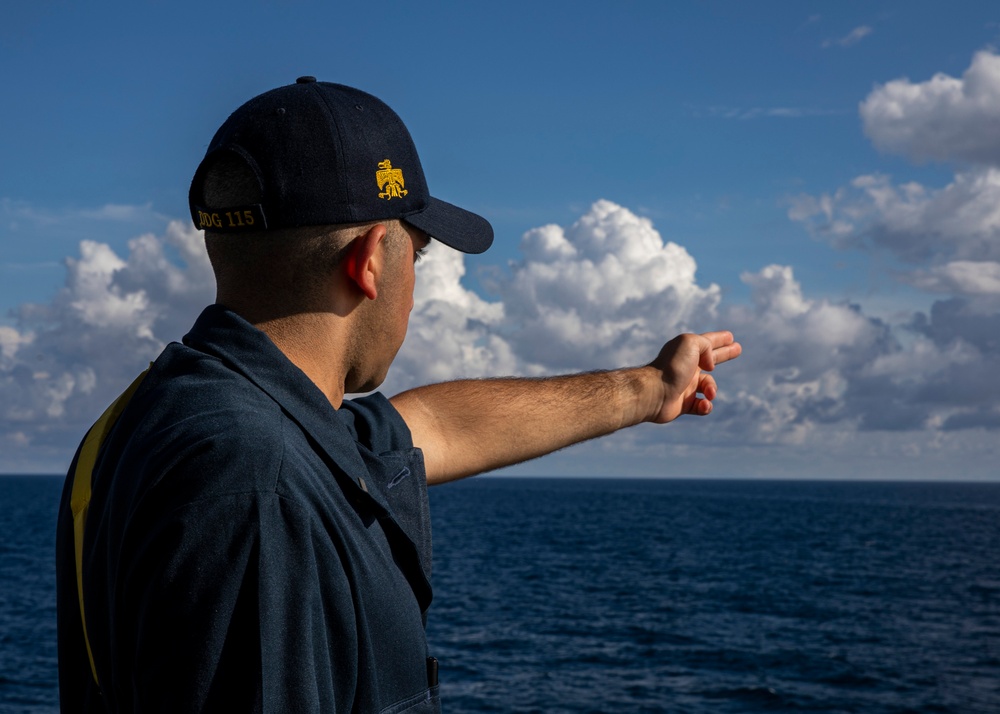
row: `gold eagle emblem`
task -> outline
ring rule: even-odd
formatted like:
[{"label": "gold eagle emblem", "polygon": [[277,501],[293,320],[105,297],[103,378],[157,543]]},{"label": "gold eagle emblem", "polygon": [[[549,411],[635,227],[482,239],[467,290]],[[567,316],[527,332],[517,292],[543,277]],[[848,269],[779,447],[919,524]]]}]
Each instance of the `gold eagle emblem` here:
[{"label": "gold eagle emblem", "polygon": [[378,197],[388,200],[404,197],[408,193],[404,186],[404,179],[402,170],[398,168],[393,168],[389,159],[387,159],[378,164],[379,169],[376,174],[377,185],[380,190]]}]

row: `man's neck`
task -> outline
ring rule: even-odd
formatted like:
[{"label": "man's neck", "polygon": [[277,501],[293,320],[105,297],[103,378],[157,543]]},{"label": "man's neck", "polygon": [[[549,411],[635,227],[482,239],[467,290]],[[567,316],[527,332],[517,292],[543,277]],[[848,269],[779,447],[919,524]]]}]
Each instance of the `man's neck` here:
[{"label": "man's neck", "polygon": [[326,396],[335,408],[339,408],[343,402],[348,366],[346,327],[342,318],[329,313],[303,313],[295,315],[255,322],[255,326],[266,334],[291,362],[301,369]]}]

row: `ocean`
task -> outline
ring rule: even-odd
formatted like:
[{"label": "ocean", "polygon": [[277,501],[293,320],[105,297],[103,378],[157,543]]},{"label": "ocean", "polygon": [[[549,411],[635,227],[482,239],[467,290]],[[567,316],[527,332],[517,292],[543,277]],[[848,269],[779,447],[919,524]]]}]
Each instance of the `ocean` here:
[{"label": "ocean", "polygon": [[[540,479],[489,477],[432,489],[435,599],[427,626],[432,653],[439,659],[444,707],[447,712],[865,712],[1000,713],[1000,484],[594,479]],[[0,484],[0,712],[55,712],[57,705],[53,557],[54,521],[61,478],[6,476]]]}]

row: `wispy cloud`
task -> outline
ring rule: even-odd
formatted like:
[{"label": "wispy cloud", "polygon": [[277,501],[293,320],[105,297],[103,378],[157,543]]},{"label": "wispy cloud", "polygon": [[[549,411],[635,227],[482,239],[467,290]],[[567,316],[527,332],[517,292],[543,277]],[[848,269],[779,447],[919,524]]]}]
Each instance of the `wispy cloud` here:
[{"label": "wispy cloud", "polygon": [[797,31],[801,30],[804,28],[817,23],[822,20],[822,15],[818,14],[811,15],[802,22],[796,30]]},{"label": "wispy cloud", "polygon": [[827,39],[822,44],[822,48],[841,47],[849,47],[857,44],[874,31],[872,27],[867,25],[863,25],[855,28],[843,37]]},{"label": "wispy cloud", "polygon": [[38,261],[36,262],[6,262],[0,263],[0,271],[6,270],[11,271],[23,271],[25,272],[39,270],[48,270],[60,267],[61,263],[54,261]]},{"label": "wispy cloud", "polygon": [[779,106],[771,107],[742,107],[720,105],[705,107],[690,107],[690,111],[697,117],[705,117],[738,120],[766,119],[770,118],[785,119],[796,119],[820,116],[843,114],[844,110],[835,110],[812,107]]},{"label": "wispy cloud", "polygon": [[148,203],[143,205],[107,204],[95,209],[86,209],[79,212],[80,216],[91,220],[131,222],[139,220],[144,220],[153,215],[152,204]]},{"label": "wispy cloud", "polygon": [[95,207],[48,209],[17,200],[6,197],[0,199],[0,224],[15,228],[28,225],[46,227],[69,225],[76,225],[81,222],[94,223],[110,223],[133,224],[154,221],[162,224],[169,219],[154,210],[151,203],[133,205],[125,204],[107,204]]}]

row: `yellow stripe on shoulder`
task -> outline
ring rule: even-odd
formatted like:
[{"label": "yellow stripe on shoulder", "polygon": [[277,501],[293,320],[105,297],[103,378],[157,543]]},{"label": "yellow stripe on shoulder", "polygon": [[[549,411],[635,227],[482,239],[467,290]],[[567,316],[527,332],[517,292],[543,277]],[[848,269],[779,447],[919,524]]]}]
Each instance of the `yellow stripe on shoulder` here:
[{"label": "yellow stripe on shoulder", "polygon": [[91,646],[87,634],[83,590],[83,559],[84,531],[91,498],[92,476],[101,447],[114,425],[149,372],[147,367],[105,411],[88,432],[82,444],[73,477],[70,503],[73,520],[77,585],[84,639],[94,680],[99,684]]}]

